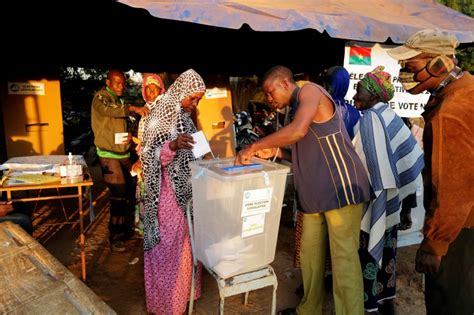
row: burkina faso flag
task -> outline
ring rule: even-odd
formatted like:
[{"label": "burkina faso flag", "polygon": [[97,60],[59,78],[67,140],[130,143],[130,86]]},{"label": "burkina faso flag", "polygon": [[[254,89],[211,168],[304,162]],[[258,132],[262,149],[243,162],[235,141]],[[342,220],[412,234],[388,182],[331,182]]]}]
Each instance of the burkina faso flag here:
[{"label": "burkina faso flag", "polygon": [[350,47],[349,64],[354,65],[371,65],[371,48],[359,47]]}]

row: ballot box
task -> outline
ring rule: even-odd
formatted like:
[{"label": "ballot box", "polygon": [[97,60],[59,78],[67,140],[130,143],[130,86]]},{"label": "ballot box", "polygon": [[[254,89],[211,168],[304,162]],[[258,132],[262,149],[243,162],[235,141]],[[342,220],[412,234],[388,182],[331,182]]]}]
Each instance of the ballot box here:
[{"label": "ballot box", "polygon": [[198,260],[223,278],[251,271],[271,263],[274,259],[286,180],[289,170],[287,166],[258,159],[253,159],[252,164],[245,166],[233,166],[234,158],[219,159],[191,162],[193,194],[194,226],[195,254]]}]

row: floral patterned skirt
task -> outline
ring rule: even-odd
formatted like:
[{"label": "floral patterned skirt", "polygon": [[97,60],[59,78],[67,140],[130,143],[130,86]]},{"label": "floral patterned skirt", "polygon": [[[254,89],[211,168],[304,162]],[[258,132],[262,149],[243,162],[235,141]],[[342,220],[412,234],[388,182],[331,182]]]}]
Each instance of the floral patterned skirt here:
[{"label": "floral patterned skirt", "polygon": [[381,268],[379,268],[375,259],[368,253],[367,248],[369,240],[369,234],[361,231],[359,253],[363,275],[364,289],[364,307],[366,311],[377,311],[379,306],[378,302],[389,299],[395,298],[396,292],[396,262],[397,242],[398,224],[385,231],[382,264]]}]

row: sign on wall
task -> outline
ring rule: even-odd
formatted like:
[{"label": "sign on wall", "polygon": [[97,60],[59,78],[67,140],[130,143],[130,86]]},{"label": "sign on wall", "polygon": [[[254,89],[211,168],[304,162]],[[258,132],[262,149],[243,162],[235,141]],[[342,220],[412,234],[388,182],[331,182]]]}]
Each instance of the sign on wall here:
[{"label": "sign on wall", "polygon": [[413,95],[405,91],[398,79],[400,67],[397,60],[390,57],[386,51],[397,46],[375,44],[359,42],[350,42],[345,46],[344,62],[344,66],[348,71],[350,75],[350,86],[345,98],[353,105],[353,97],[356,93],[356,89],[358,81],[363,78],[365,74],[380,65],[385,67],[385,71],[391,74],[393,83],[395,90],[394,97],[389,103],[392,109],[401,117],[419,117],[424,110],[424,106],[427,102],[430,94],[426,91],[421,94]]},{"label": "sign on wall", "polygon": [[40,82],[34,82],[36,83],[28,82],[8,82],[8,94],[11,95],[45,95],[45,84]]},{"label": "sign on wall", "polygon": [[225,88],[218,88],[216,87],[212,89],[206,89],[205,96],[205,98],[209,99],[220,98],[227,98],[227,89]]}]

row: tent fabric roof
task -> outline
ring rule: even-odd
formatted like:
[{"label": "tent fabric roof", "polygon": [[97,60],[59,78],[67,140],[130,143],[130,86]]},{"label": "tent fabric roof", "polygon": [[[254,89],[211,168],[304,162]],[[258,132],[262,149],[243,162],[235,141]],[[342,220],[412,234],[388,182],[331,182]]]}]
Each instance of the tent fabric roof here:
[{"label": "tent fabric roof", "polygon": [[395,43],[403,43],[409,35],[419,30],[432,28],[449,30],[455,34],[461,43],[469,43],[474,42],[474,19],[438,3],[434,0],[415,0],[411,1],[403,0],[304,0],[293,1],[283,0],[136,0],[117,0],[127,5],[148,10],[151,15],[161,18],[233,29],[240,29],[243,24],[247,24],[255,31],[290,31],[306,29],[314,29],[320,32],[326,31],[331,37],[336,38],[375,42],[384,42],[389,38]]}]

